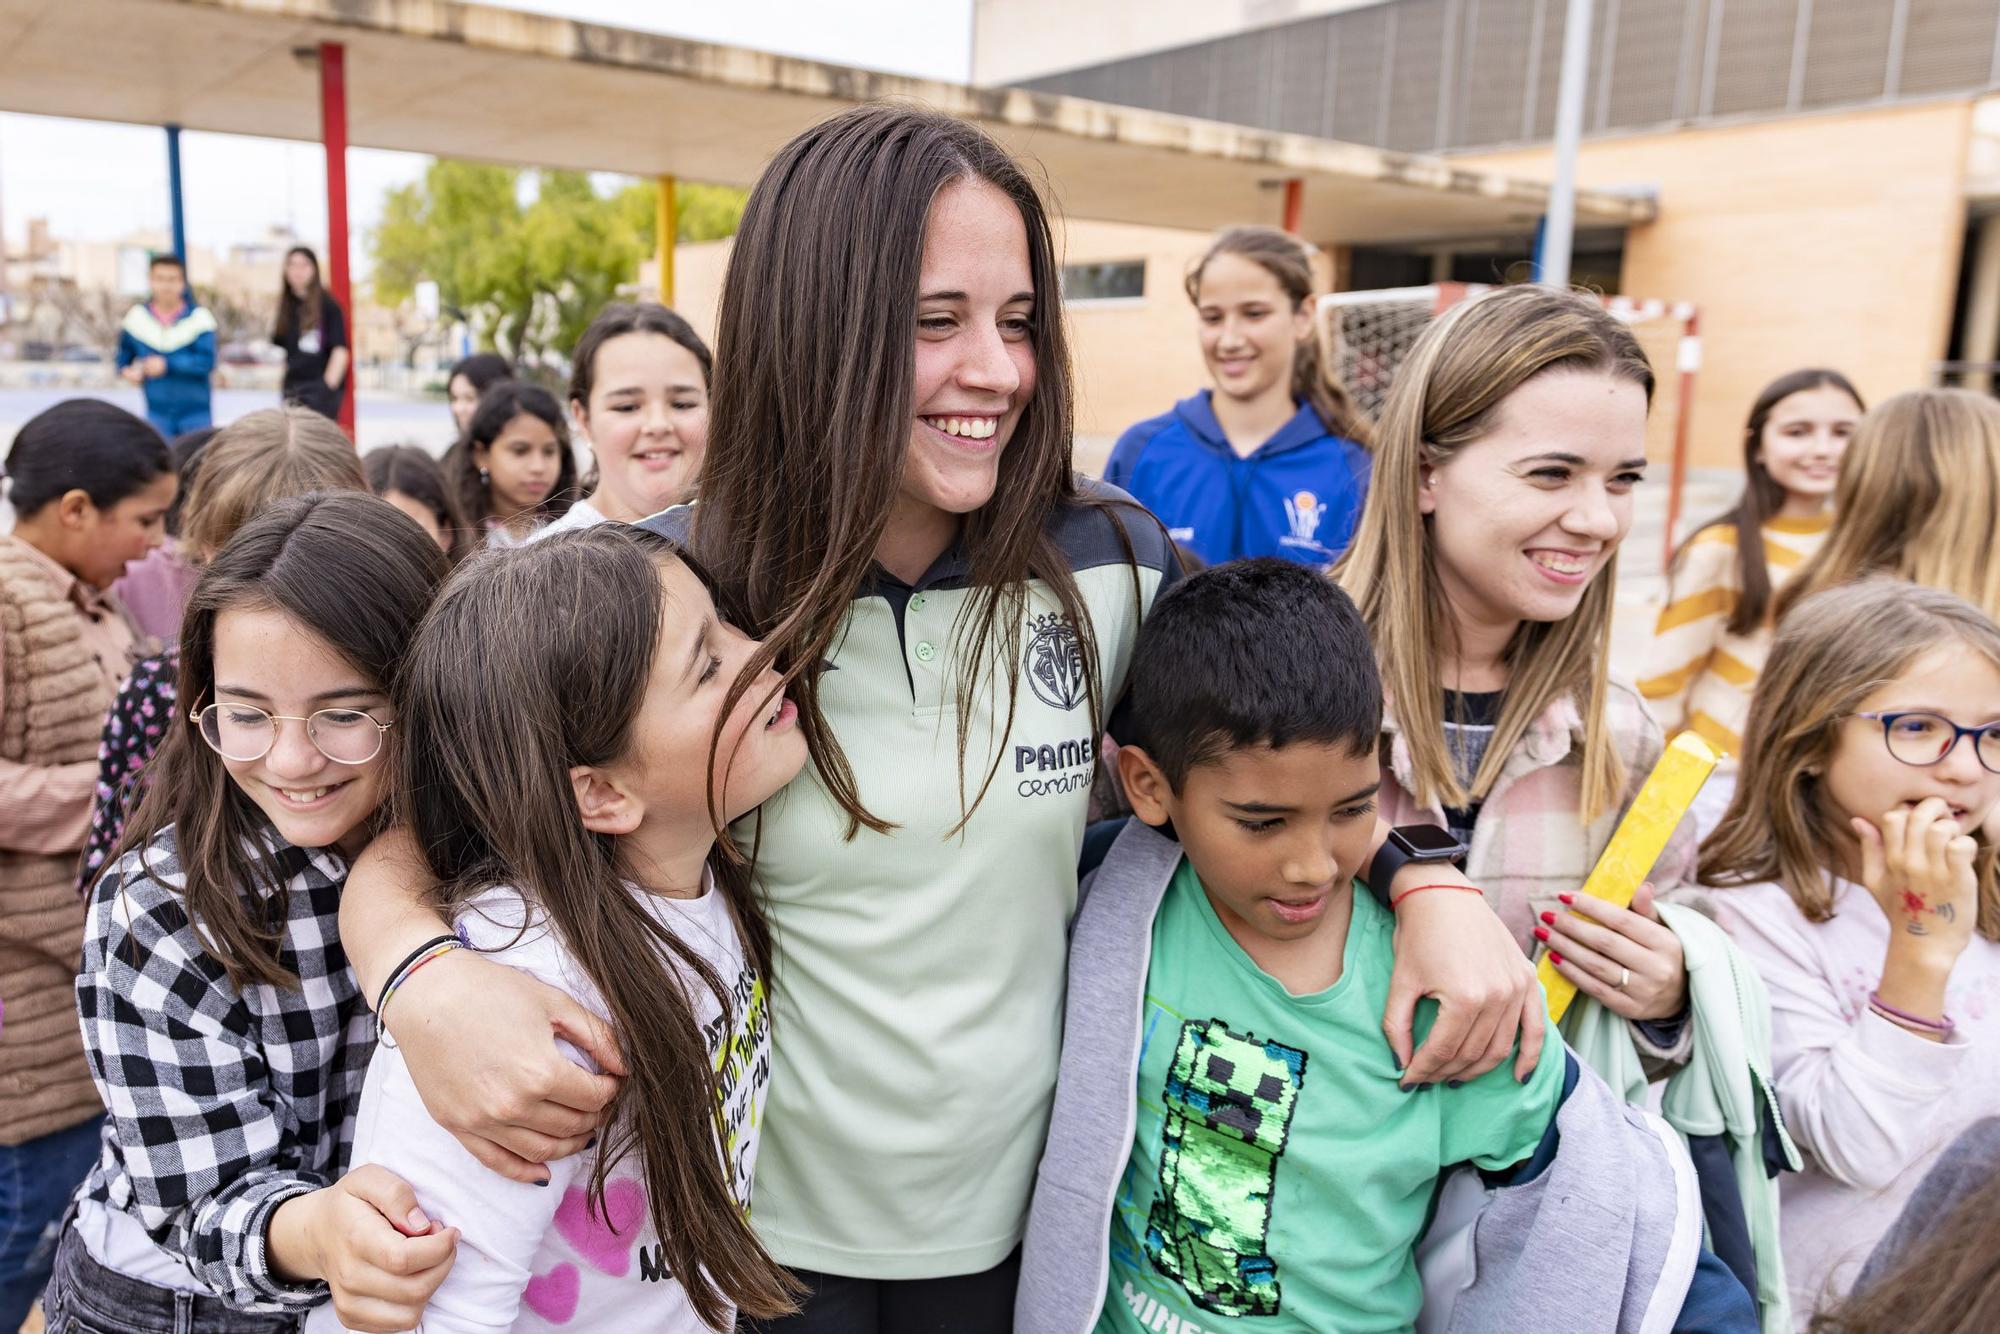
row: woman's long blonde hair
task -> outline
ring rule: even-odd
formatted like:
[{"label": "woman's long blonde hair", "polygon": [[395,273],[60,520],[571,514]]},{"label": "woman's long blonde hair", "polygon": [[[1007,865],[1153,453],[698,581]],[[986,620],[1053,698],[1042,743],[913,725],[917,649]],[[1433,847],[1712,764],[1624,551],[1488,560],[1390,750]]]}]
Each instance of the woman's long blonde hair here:
[{"label": "woman's long blonde hair", "polygon": [[1368,623],[1392,706],[1411,750],[1418,801],[1459,807],[1485,798],[1530,725],[1561,695],[1572,694],[1586,721],[1580,817],[1586,822],[1620,802],[1626,776],[1606,724],[1607,664],[1616,570],[1615,554],[1589,585],[1577,610],[1561,622],[1523,622],[1504,653],[1510,677],[1494,736],[1469,787],[1457,775],[1445,739],[1440,662],[1456,653],[1454,624],[1438,579],[1428,522],[1417,503],[1425,466],[1438,466],[1492,430],[1500,403],[1530,379],[1555,371],[1596,372],[1641,385],[1650,406],[1655,379],[1642,349],[1629,330],[1589,295],[1518,285],[1455,306],[1429,325],[1397,372],[1376,431],[1374,475],[1358,532],[1336,574]]},{"label": "woman's long blonde hair", "polygon": [[[1948,643],[1979,654],[2000,669],[2000,626],[1971,602],[1948,592],[1884,577],[1838,587],[1808,598],[1784,619],[1761,675],[1746,724],[1738,785],[1723,820],[1701,847],[1699,883],[1717,887],[1780,882],[1808,921],[1824,922],[1834,915],[1827,871],[1844,874],[1855,862],[1856,846],[1845,815],[1834,807],[1821,779],[1833,756],[1842,723],[1870,693],[1900,676],[1919,655]],[[2000,939],[2000,888],[1996,884],[1996,846],[1982,846],[1976,864],[1979,880],[1978,931],[1989,939]]]},{"label": "woman's long blonde hair", "polygon": [[1887,400],[1863,416],[1842,458],[1834,502],[1835,520],[1825,543],[1778,596],[1774,608],[1780,618],[1813,594],[1873,574],[1886,574],[1955,593],[2000,618],[2000,562],[1991,558],[2000,499],[2000,401],[1960,389],[1911,390]]}]

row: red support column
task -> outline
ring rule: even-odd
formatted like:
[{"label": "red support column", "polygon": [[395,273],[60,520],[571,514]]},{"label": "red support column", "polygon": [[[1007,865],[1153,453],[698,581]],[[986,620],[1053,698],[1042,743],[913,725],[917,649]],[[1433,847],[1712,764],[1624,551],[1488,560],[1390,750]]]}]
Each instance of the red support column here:
[{"label": "red support column", "polygon": [[339,422],[351,437],[355,437],[355,341],[356,313],[350,294],[346,173],[347,125],[343,43],[321,42],[319,48],[322,137],[325,152],[328,223],[328,291],[340,305],[347,319],[350,361],[346,391],[342,399]]},{"label": "red support column", "polygon": [[1303,182],[1301,178],[1289,178],[1284,182],[1283,201],[1283,230],[1295,236],[1301,232],[1303,202]]}]

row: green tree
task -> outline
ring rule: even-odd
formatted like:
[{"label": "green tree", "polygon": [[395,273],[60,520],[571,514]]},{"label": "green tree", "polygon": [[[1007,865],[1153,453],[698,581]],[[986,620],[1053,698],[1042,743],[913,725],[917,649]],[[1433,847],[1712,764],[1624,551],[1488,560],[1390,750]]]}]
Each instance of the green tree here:
[{"label": "green tree", "polygon": [[[600,307],[637,279],[640,262],[653,252],[658,193],[651,182],[635,182],[602,196],[585,173],[558,171],[535,172],[441,159],[432,163],[421,179],[391,191],[370,240],[376,298],[391,306],[408,298],[419,281],[435,281],[444,311],[467,322],[477,342],[531,362],[547,351],[567,352]],[[677,233],[682,240],[705,240],[733,234],[744,200],[743,191],[699,184],[680,187]]]},{"label": "green tree", "polygon": [[686,181],[676,189],[677,221],[677,236],[680,241],[695,242],[723,239],[735,235],[748,193],[738,188]]}]

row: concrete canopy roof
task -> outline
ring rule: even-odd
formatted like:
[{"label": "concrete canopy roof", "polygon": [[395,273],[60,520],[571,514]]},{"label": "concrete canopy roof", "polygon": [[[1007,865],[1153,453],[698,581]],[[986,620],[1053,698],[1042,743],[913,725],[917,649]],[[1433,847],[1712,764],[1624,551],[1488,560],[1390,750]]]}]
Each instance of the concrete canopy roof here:
[{"label": "concrete canopy roof", "polygon": [[[1546,186],[1408,154],[1016,90],[971,88],[449,0],[0,0],[0,110],[318,141],[317,73],[293,52],[327,40],[345,43],[350,144],[536,166],[609,171],[748,185],[774,150],[807,125],[867,98],[908,98],[978,122],[1016,151],[1040,162],[1061,210],[1076,217],[1206,230],[1241,221],[1276,222],[1281,205],[1275,181],[1304,180],[1302,233],[1319,242],[1384,242],[1530,230],[1546,205]],[[1652,219],[1653,200],[1587,190],[1578,194],[1578,226],[1622,226]]]}]

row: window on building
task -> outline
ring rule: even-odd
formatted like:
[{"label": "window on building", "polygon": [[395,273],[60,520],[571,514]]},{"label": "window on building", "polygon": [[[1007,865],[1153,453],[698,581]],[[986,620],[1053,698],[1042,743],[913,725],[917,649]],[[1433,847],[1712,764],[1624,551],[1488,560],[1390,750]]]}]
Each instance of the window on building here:
[{"label": "window on building", "polygon": [[1062,287],[1065,300],[1072,304],[1098,302],[1143,300],[1145,293],[1145,262],[1141,260],[1125,260],[1064,265],[1062,272]]}]

